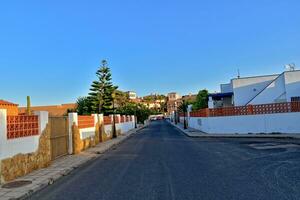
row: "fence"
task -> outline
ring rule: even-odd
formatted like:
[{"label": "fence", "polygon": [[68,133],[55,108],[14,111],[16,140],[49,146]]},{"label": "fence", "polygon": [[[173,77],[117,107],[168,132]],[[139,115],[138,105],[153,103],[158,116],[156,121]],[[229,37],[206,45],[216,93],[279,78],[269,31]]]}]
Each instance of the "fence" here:
[{"label": "fence", "polygon": [[228,116],[250,115],[268,114],[281,113],[300,112],[300,102],[286,102],[288,103],[284,103],[262,104],[254,105],[242,106],[228,107],[220,108],[208,109],[210,108],[203,109],[196,111],[190,112],[190,117],[207,117]]},{"label": "fence", "polygon": [[50,151],[50,133],[48,123],[48,113],[41,111],[35,112],[35,115],[7,115],[7,109],[0,109],[0,162],[1,166],[0,173],[0,183],[10,181],[18,177],[26,174],[32,171],[32,170],[47,166],[50,162],[51,158]]},{"label": "fence", "polygon": [[94,121],[94,116],[85,116],[79,115],[78,118],[78,128],[81,129],[86,128],[93,127],[95,126]]},{"label": "fence", "polygon": [[38,135],[39,133],[39,125],[38,116],[34,115],[30,116],[23,115],[21,116],[7,116],[7,139],[13,139],[23,137]]},{"label": "fence", "polygon": [[105,116],[103,117],[104,121],[104,125],[107,125],[112,124],[112,120],[110,116]]}]

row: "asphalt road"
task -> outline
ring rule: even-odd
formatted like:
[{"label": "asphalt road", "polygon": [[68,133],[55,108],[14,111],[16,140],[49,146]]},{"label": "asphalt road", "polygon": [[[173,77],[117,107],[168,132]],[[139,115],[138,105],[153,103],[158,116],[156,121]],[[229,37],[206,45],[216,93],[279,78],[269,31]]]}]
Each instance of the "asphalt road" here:
[{"label": "asphalt road", "polygon": [[42,200],[55,199],[85,199],[126,200],[164,200],[175,199],[179,200],[200,199],[219,200],[224,199],[229,200],[240,199],[247,200],[266,199],[271,200],[282,199],[300,199],[300,149],[298,145],[290,145],[290,140],[258,139],[201,139],[189,138],[185,136],[175,128],[164,121],[152,123],[149,127],[144,129],[138,134],[124,142],[115,149],[106,153],[98,159],[79,169],[38,193],[29,198]]}]

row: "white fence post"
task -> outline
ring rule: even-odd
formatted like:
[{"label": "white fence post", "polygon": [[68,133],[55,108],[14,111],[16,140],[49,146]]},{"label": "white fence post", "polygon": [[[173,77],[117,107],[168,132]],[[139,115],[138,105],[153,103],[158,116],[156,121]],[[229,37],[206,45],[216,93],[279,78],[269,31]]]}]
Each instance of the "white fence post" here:
[{"label": "white fence post", "polygon": [[[6,141],[7,137],[7,110],[5,109],[0,109],[0,175],[1,173],[1,162],[2,156],[3,158],[2,152],[6,151],[5,150],[3,146],[3,142]],[[1,178],[1,174],[0,177]],[[1,180],[0,181],[1,183]]]},{"label": "white fence post", "polygon": [[135,125],[135,116],[133,115],[131,115],[132,122],[131,125],[132,126],[131,129],[134,129]]},{"label": "white fence post", "polygon": [[69,151],[68,149],[69,154],[72,154],[73,152],[73,138],[72,127],[74,123],[77,127],[78,125],[78,114],[76,113],[69,113],[68,116],[69,133]]},{"label": "white fence post", "polygon": [[46,111],[34,111],[34,115],[37,115],[39,119],[39,134],[43,134],[42,133],[45,129],[47,125],[49,120],[48,116],[48,112]]}]

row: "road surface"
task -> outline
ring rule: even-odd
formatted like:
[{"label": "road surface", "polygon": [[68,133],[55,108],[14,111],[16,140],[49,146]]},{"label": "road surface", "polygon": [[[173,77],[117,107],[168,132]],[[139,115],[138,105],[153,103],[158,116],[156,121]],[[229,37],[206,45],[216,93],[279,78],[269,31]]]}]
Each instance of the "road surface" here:
[{"label": "road surface", "polygon": [[56,183],[33,195],[30,199],[56,199],[60,200],[67,199],[83,199],[126,200],[167,200],[172,199],[181,200],[210,199],[208,200],[235,199],[251,200],[260,199],[280,200],[287,199],[300,199],[300,149],[298,144],[290,144],[290,140],[260,139],[206,139],[188,138],[174,127],[164,121],[157,121],[120,145],[116,148],[106,153],[98,159],[79,169],[75,170],[72,174],[61,179]]}]

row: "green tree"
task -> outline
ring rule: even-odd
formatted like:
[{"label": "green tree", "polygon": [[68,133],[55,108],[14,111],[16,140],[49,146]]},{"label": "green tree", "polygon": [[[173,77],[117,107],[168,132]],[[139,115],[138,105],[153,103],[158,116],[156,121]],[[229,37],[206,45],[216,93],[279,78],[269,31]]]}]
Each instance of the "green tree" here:
[{"label": "green tree", "polygon": [[144,122],[152,113],[153,115],[155,111],[153,110],[151,110],[146,106],[142,104],[132,102],[128,102],[127,104],[122,106],[122,107],[117,108],[117,113],[121,114],[122,115],[136,115],[138,120],[138,123],[144,123]]},{"label": "green tree", "polygon": [[128,93],[118,90],[116,90],[115,93],[115,104],[116,108],[121,107],[127,104],[128,102],[129,104],[129,98]]},{"label": "green tree", "polygon": [[205,88],[204,90],[200,90],[197,95],[196,100],[193,104],[193,110],[197,110],[205,108],[209,107],[208,106],[208,92]]},{"label": "green tree", "polygon": [[191,104],[187,101],[184,101],[179,105],[178,110],[180,113],[184,113],[185,112],[186,113],[188,108],[188,104],[189,105]]},{"label": "green tree", "polygon": [[[77,106],[76,110],[79,115],[87,115],[91,114],[92,110],[91,102],[89,97],[79,97],[77,100]],[[72,112],[72,110],[71,110],[67,112]]]},{"label": "green tree", "polygon": [[112,109],[112,104],[113,98],[112,96],[113,92],[117,89],[117,86],[113,86],[112,81],[111,73],[110,69],[107,65],[107,61],[103,59],[102,64],[96,73],[98,80],[94,81],[93,82],[90,89],[89,98],[91,105],[91,109],[93,113],[100,113],[109,114],[113,112]]}]

